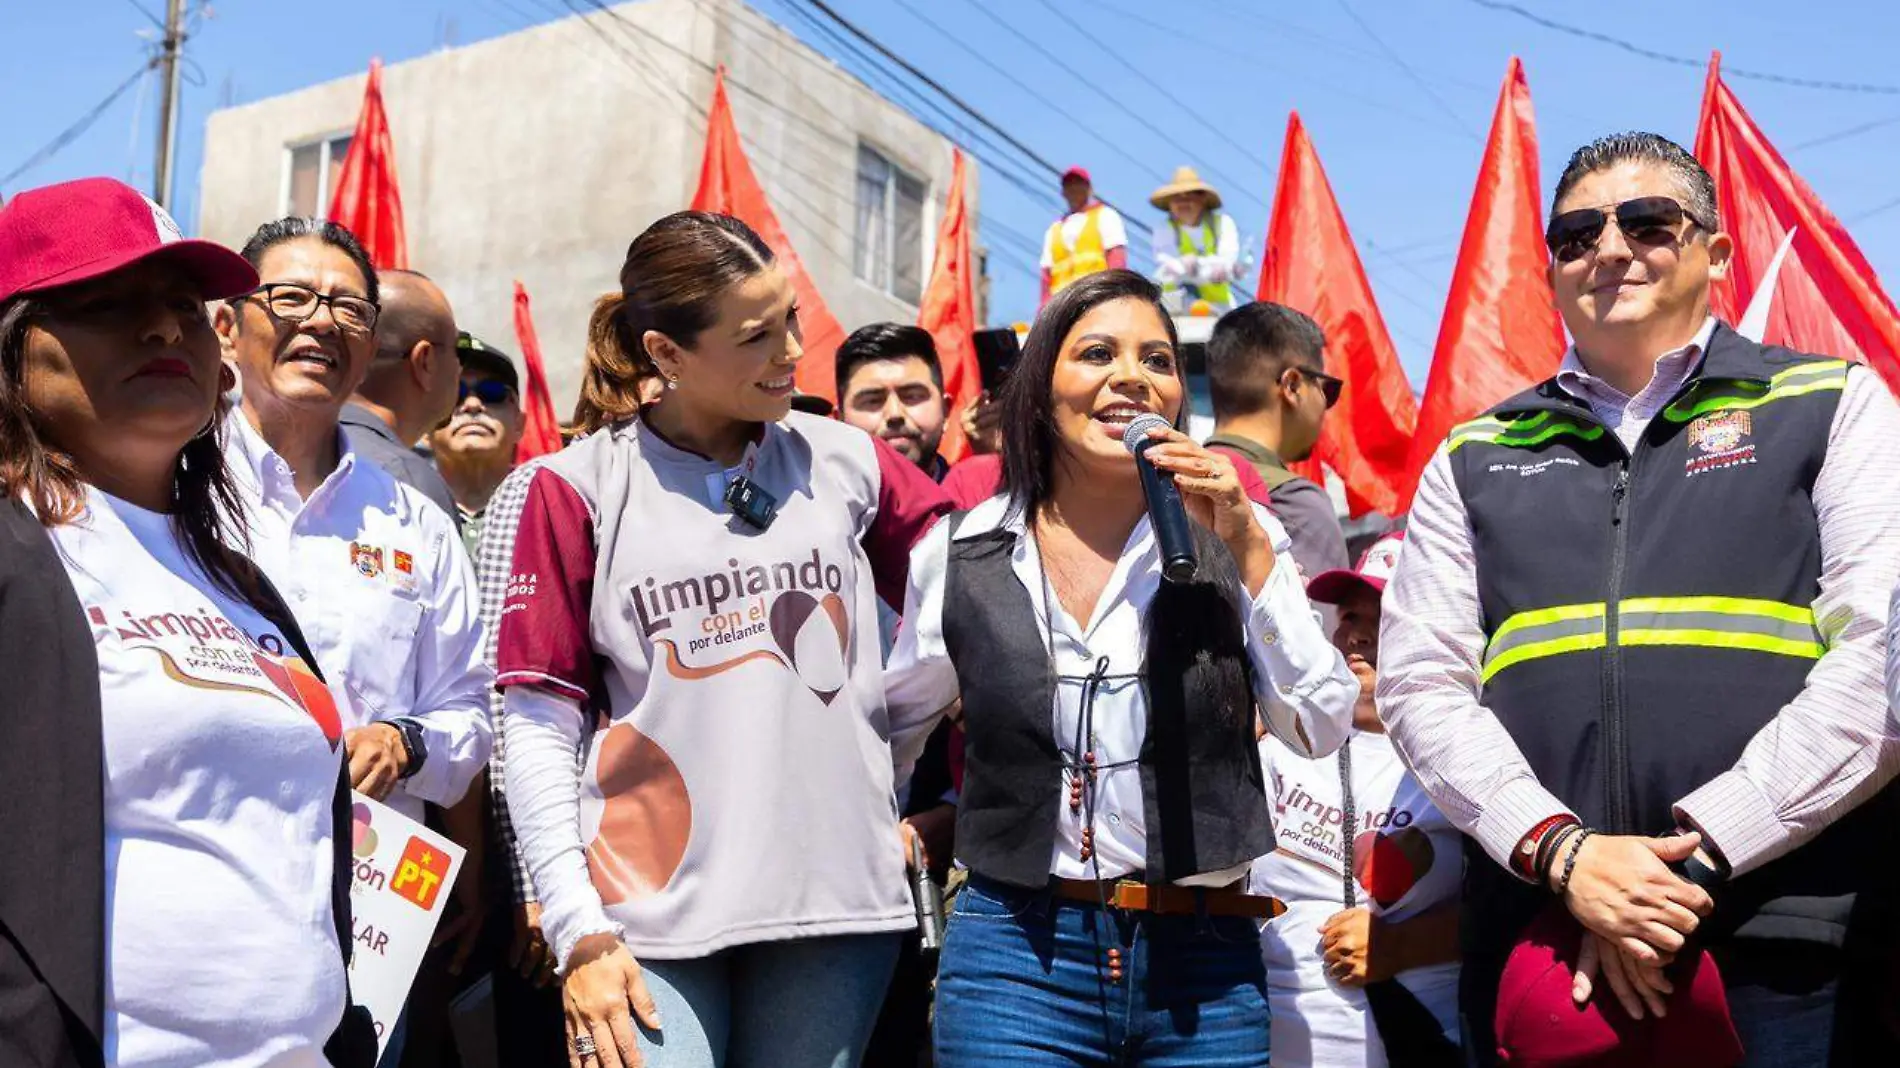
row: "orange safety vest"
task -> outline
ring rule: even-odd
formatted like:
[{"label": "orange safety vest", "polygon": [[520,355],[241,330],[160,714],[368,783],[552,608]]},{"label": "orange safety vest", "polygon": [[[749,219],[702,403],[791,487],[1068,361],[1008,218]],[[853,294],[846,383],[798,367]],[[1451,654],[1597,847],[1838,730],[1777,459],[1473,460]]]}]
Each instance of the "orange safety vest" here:
[{"label": "orange safety vest", "polygon": [[1080,277],[1107,269],[1107,263],[1100,230],[1099,213],[1105,205],[1095,203],[1084,209],[1085,222],[1073,248],[1065,246],[1063,236],[1063,224],[1067,219],[1059,220],[1050,227],[1048,238],[1048,248],[1052,265],[1050,269],[1050,292],[1053,294]]}]

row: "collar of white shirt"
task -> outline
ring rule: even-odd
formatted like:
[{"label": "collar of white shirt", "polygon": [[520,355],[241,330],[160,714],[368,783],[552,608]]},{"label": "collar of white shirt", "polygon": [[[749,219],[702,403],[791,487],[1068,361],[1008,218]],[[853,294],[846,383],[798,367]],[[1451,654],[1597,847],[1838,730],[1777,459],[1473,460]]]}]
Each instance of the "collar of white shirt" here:
[{"label": "collar of white shirt", "polygon": [[[250,423],[240,407],[234,405],[226,420],[226,448],[235,475],[246,490],[255,495],[264,496],[265,487],[286,486],[295,497],[294,472]],[[357,457],[340,425],[336,429],[339,461],[334,471],[326,477],[313,497],[349,478],[357,466]]]},{"label": "collar of white shirt", "polygon": [[[1694,370],[1706,348],[1718,323],[1714,316],[1709,316],[1688,344],[1661,354],[1654,363],[1651,380],[1636,395],[1672,395]],[[1573,344],[1565,352],[1556,377],[1559,388],[1594,407],[1602,405],[1624,408],[1634,399],[1587,369]]]}]

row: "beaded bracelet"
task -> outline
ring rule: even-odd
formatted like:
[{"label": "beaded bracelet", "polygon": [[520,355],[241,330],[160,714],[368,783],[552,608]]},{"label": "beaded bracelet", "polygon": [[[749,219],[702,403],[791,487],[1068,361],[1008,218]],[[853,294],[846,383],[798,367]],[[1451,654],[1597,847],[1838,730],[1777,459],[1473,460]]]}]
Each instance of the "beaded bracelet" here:
[{"label": "beaded bracelet", "polygon": [[1568,854],[1558,883],[1557,894],[1561,898],[1567,895],[1568,888],[1578,857],[1585,842],[1597,832],[1593,829],[1585,828],[1578,833]]},{"label": "beaded bracelet", "polygon": [[1572,823],[1563,826],[1550,835],[1550,839],[1539,852],[1536,864],[1536,879],[1539,884],[1545,884],[1549,881],[1550,872],[1558,857],[1563,856],[1563,845],[1575,835],[1582,832],[1583,826],[1579,823]]}]

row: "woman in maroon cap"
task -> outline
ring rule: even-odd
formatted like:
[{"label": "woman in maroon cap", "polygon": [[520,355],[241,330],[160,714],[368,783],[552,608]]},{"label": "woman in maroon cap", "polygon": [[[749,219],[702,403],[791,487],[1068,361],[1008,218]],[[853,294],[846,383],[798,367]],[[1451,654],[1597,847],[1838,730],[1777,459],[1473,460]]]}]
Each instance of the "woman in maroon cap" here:
[{"label": "woman in maroon cap", "polygon": [[185,240],[165,211],[117,181],[94,178],[25,192],[0,209],[0,562],[0,661],[8,665],[8,709],[0,725],[0,991],[0,1063],[13,1066],[370,1065],[376,1049],[363,1012],[347,1010],[349,820],[336,709],[289,612],[247,558],[223,546],[243,543],[219,440],[226,372],[204,302],[252,289],[258,278],[240,257],[212,243]]}]

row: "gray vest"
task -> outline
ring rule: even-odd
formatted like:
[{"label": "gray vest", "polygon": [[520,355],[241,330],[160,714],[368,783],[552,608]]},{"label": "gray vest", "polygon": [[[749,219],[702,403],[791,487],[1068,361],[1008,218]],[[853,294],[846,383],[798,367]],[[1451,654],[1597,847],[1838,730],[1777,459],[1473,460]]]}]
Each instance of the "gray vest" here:
[{"label": "gray vest", "polygon": [[[1138,757],[1146,825],[1146,882],[1164,883],[1245,863],[1275,848],[1256,744],[1245,634],[1234,592],[1242,587],[1232,558],[1211,531],[1195,526],[1203,576],[1189,584],[1163,583],[1149,609],[1143,687],[1148,703],[1148,729]],[[958,858],[973,871],[1007,884],[1036,889],[1048,883],[1063,787],[1063,761],[1054,732],[1052,712],[1056,682],[1030,597],[1010,567],[1015,533],[999,531],[950,543],[943,616],[945,644],[958,675],[966,734],[966,763],[956,831]]]}]

